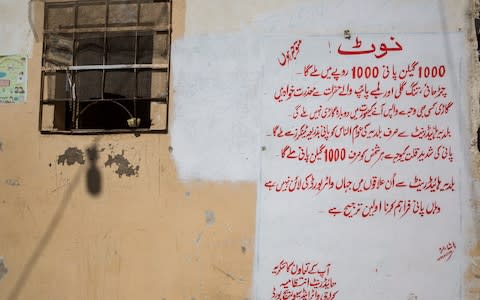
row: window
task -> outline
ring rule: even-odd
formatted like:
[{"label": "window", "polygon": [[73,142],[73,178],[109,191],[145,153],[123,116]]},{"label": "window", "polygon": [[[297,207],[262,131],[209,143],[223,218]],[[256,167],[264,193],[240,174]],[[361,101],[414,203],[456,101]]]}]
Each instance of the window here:
[{"label": "window", "polygon": [[39,128],[42,133],[91,134],[100,133],[145,132],[166,133],[168,128],[168,98],[171,22],[171,4],[169,0],[92,0],[60,1],[55,2],[47,1],[45,5],[40,103],[40,117]]}]

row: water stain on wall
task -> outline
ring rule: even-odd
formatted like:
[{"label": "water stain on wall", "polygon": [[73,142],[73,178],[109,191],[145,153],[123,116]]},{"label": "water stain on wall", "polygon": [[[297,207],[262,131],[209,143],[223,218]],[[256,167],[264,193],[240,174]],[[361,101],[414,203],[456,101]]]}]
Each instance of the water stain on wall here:
[{"label": "water stain on wall", "polygon": [[85,163],[83,151],[75,147],[69,147],[69,148],[65,150],[64,154],[58,156],[57,164],[60,164],[65,165],[65,163],[70,166],[76,163],[82,165]]},{"label": "water stain on wall", "polygon": [[115,170],[115,173],[119,175],[120,178],[124,175],[128,177],[133,176],[138,176],[139,172],[139,166],[133,166],[124,156],[124,151],[122,151],[122,154],[116,154],[115,156],[109,155],[107,161],[104,163],[106,168],[107,166],[111,167],[114,163],[117,167],[117,170]]}]

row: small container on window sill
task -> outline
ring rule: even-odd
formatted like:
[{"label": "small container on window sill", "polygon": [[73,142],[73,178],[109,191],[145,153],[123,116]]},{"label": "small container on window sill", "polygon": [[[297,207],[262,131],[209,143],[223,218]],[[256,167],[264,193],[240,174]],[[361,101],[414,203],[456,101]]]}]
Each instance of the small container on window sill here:
[{"label": "small container on window sill", "polygon": [[131,128],[135,128],[139,127],[141,122],[141,118],[131,118],[127,120],[128,126]]}]

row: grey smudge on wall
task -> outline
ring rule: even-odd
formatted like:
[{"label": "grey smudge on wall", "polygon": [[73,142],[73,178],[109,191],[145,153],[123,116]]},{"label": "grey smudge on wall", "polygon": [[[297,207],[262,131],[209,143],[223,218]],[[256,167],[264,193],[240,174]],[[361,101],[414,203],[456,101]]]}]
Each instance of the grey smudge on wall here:
[{"label": "grey smudge on wall", "polygon": [[3,144],[0,140],[0,152],[3,152]]},{"label": "grey smudge on wall", "polygon": [[5,179],[5,184],[9,185],[10,186],[20,186],[20,184],[18,180],[16,179],[7,179],[6,181]]},{"label": "grey smudge on wall", "polygon": [[195,239],[195,244],[199,245],[197,244],[199,244],[203,234],[203,232],[200,232],[198,235],[196,241]]},{"label": "grey smudge on wall", "polygon": [[205,220],[207,224],[207,225],[211,225],[215,224],[215,213],[212,211],[208,210],[206,211],[205,212]]},{"label": "grey smudge on wall", "polygon": [[417,300],[418,298],[414,293],[410,293],[408,296],[407,300]]},{"label": "grey smudge on wall", "polygon": [[109,155],[107,160],[105,163],[105,167],[109,166],[111,167],[114,163],[117,167],[117,170],[115,172],[121,178],[123,174],[129,177],[133,175],[138,176],[139,168],[139,166],[133,166],[124,156],[124,151],[122,151],[122,154],[116,154],[115,156]]},{"label": "grey smudge on wall", "polygon": [[2,257],[0,257],[0,280],[8,273],[8,269],[6,267],[4,262],[4,258]]},{"label": "grey smudge on wall", "polygon": [[65,163],[68,165],[72,165],[76,163],[83,165],[85,163],[83,151],[75,147],[69,147],[69,148],[65,150],[64,154],[63,154],[58,157],[57,164],[60,164],[65,165]]}]

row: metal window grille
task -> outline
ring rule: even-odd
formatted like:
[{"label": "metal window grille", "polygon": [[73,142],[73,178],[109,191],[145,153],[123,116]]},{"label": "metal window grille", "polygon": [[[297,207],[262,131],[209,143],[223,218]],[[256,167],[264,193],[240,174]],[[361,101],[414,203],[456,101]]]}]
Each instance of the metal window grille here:
[{"label": "metal window grille", "polygon": [[43,50],[41,80],[39,129],[42,133],[87,134],[135,132],[141,133],[145,132],[168,133],[168,100],[171,24],[171,4],[169,0],[76,0],[78,1],[46,2],[44,13]]}]

